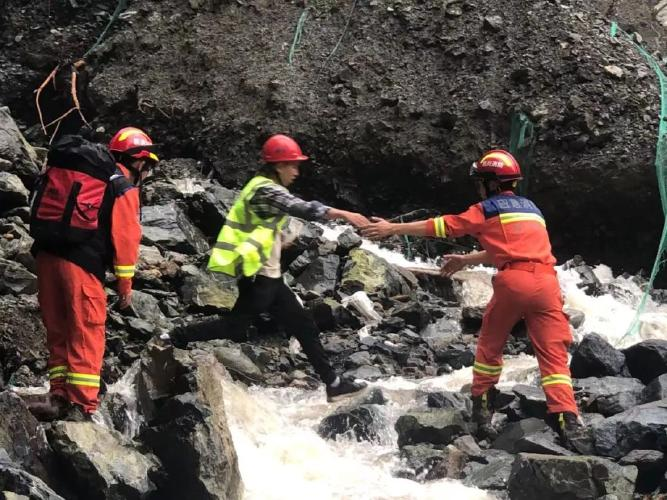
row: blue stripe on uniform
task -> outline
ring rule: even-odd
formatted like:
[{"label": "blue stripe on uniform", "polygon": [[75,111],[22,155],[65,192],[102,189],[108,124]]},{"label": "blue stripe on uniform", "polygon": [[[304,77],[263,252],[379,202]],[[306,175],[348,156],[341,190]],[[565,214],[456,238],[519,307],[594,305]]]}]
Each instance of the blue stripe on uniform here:
[{"label": "blue stripe on uniform", "polygon": [[543,218],[543,215],[539,208],[530,200],[524,197],[509,195],[497,195],[481,202],[484,213],[486,219],[493,218],[505,213],[521,213],[536,214]]}]

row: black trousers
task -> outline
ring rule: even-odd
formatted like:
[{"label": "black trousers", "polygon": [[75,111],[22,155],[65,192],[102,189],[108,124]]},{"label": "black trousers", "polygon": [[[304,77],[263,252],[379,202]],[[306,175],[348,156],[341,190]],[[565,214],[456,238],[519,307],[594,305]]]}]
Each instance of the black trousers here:
[{"label": "black trousers", "polygon": [[243,278],[238,281],[239,296],[231,312],[222,318],[190,325],[184,328],[183,337],[189,341],[220,339],[228,339],[239,342],[247,340],[247,330],[257,316],[262,313],[267,312],[281,324],[287,333],[298,340],[305,354],[324,383],[329,384],[335,380],[336,374],[331,365],[319,338],[319,330],[309,312],[302,307],[294,294],[281,278],[274,279],[259,275],[253,278]]}]

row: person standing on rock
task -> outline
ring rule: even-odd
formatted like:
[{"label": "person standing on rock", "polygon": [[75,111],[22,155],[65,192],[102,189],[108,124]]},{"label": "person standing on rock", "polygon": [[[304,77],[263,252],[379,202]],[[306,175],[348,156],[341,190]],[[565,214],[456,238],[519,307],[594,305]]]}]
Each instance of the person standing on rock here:
[{"label": "person standing on rock", "polygon": [[264,164],[257,174],[244,187],[229,212],[212,251],[208,266],[211,271],[225,274],[238,280],[239,296],[231,312],[224,318],[176,328],[169,335],[175,347],[184,348],[188,342],[224,338],[240,341],[247,339],[246,332],[253,320],[262,313],[268,312],[284,326],[288,334],[298,340],[317,373],[325,384],[328,402],[359,392],[365,385],[341,378],[334,371],[319,338],[319,330],[311,316],[283,280],[280,261],[283,236],[282,231],[289,215],[308,220],[327,220],[342,219],[355,226],[361,226],[370,223],[363,215],[326,206],[316,201],[307,202],[291,194],[286,188],[298,177],[300,164],[308,158],[293,138],[278,134],[270,137],[262,147],[262,157]]},{"label": "person standing on rock", "polygon": [[533,202],[514,193],[517,183],[522,177],[519,164],[511,154],[503,150],[493,150],[486,153],[479,162],[473,164],[470,172],[482,201],[458,215],[446,215],[426,220],[400,224],[374,218],[374,223],[362,229],[362,235],[376,240],[392,235],[411,235],[443,238],[471,235],[478,239],[484,251],[463,255],[445,255],[441,274],[448,277],[468,265],[491,264],[499,270],[493,281],[493,296],[484,314],[473,370],[473,417],[480,427],[480,435],[493,438],[495,432],[491,424],[495,386],[502,372],[502,353],[511,329],[523,317],[540,367],[542,385],[546,395],[548,412],[547,421],[558,433],[566,444],[580,435],[582,427],[573,393],[568,361],[568,350],[572,337],[568,321],[562,309],[563,303],[550,242],[543,214]]},{"label": "person standing on rock", "polygon": [[88,420],[97,408],[105,343],[105,328],[107,300],[103,285],[106,270],[112,267],[116,275],[120,309],[131,306],[132,282],[141,238],[139,186],[158,161],[153,142],[145,132],[132,126],[117,131],[108,147],[88,142],[77,136],[66,136],[50,150],[47,169],[41,179],[32,205],[31,232],[35,238],[33,252],[36,256],[40,308],[47,333],[48,365],[50,392],[46,401],[38,401],[28,405],[37,418],[44,419]]}]

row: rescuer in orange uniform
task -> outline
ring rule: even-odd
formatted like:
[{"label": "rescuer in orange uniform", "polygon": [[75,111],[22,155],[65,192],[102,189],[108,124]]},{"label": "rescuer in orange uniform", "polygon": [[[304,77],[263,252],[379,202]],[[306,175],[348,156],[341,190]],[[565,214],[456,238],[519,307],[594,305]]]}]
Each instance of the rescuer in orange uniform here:
[{"label": "rescuer in orange uniform", "polygon": [[499,380],[503,366],[502,351],[513,326],[521,319],[525,320],[541,373],[541,381],[547,400],[548,422],[567,444],[580,433],[582,427],[574,397],[568,364],[568,347],[572,340],[569,323],[562,309],[563,303],[554,265],[556,261],[551,252],[551,245],[542,213],[533,202],[514,193],[518,181],[522,178],[519,165],[511,154],[502,150],[492,150],[485,154],[480,161],[473,164],[470,172],[482,201],[459,215],[447,215],[423,221],[395,224],[379,219],[362,230],[365,236],[376,239],[394,235],[409,235],[445,238],[472,235],[480,241],[483,251],[462,255],[446,255],[441,271],[442,276],[450,276],[467,265],[492,264],[499,270],[493,281],[493,296],[484,314],[473,370],[473,417],[480,427],[480,433],[486,437],[493,437],[495,432],[491,424],[495,386]]},{"label": "rescuer in orange uniform", "polygon": [[99,227],[94,237],[80,244],[66,246],[50,247],[47,242],[36,242],[35,248],[37,264],[39,299],[44,325],[47,331],[48,365],[50,392],[47,401],[30,405],[36,417],[48,420],[64,418],[70,420],[87,420],[97,408],[101,369],[105,347],[105,328],[107,300],[103,284],[106,269],[112,267],[116,275],[120,309],[131,306],[132,284],[141,236],[139,186],[158,160],[154,152],[154,144],[146,133],[136,128],[128,127],[118,131],[108,146],[116,162],[117,171],[109,180],[99,214]]}]

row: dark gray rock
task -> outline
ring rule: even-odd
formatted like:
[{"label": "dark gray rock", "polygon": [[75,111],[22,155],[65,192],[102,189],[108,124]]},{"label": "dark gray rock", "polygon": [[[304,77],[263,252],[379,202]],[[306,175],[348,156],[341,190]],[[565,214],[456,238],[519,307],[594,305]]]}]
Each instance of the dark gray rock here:
[{"label": "dark gray rock", "polygon": [[602,337],[594,332],[585,336],[580,343],[573,354],[570,367],[573,378],[601,377],[606,376],[614,376],[621,375],[624,370],[626,361],[623,353],[612,346]]},{"label": "dark gray rock", "polygon": [[595,447],[598,454],[614,458],[620,458],[635,449],[658,450],[667,451],[667,400],[662,400],[641,405],[603,420],[593,426],[593,433],[595,440]]},{"label": "dark gray rock", "polygon": [[597,498],[607,495],[615,495],[618,500],[632,500],[637,476],[637,468],[632,466],[623,467],[602,458],[589,456],[567,457],[523,453],[518,455],[512,467],[508,485],[511,500],[533,500],[537,498],[544,500],[572,500],[584,498]]},{"label": "dark gray rock", "polygon": [[223,364],[227,370],[240,379],[247,383],[257,383],[263,381],[263,375],[262,371],[243,351],[237,344],[227,341],[219,341],[221,345],[214,348],[214,354],[217,360]]},{"label": "dark gray rock", "polygon": [[505,490],[507,486],[508,480],[515,456],[501,450],[489,450],[484,452],[484,463],[473,462],[469,462],[464,471],[464,484],[487,490]]},{"label": "dark gray rock", "polygon": [[667,373],[667,340],[654,339],[641,342],[630,347],[624,351],[627,365],[631,375],[636,378],[640,379],[644,384],[648,384],[653,380],[664,373]]},{"label": "dark gray rock", "polygon": [[360,367],[346,371],[343,375],[347,378],[369,380],[374,380],[379,378],[384,375],[382,371],[376,366],[360,366]]},{"label": "dark gray rock", "polygon": [[326,439],[334,439],[340,436],[345,436],[353,438],[359,441],[379,441],[382,428],[386,425],[379,406],[368,404],[352,407],[340,408],[322,420],[318,428],[318,434]]},{"label": "dark gray rock", "polygon": [[442,392],[427,393],[427,406],[430,408],[449,408],[461,411],[465,418],[469,419],[472,411],[472,401],[470,397],[459,392],[442,391]]},{"label": "dark gray rock", "polygon": [[621,377],[604,377],[598,378],[590,377],[583,379],[573,379],[573,388],[580,402],[580,407],[585,411],[599,413],[605,416],[610,416],[630,409],[644,402],[643,395],[644,385],[637,379]]},{"label": "dark gray rock", "polygon": [[519,453],[518,442],[527,436],[545,432],[548,428],[543,420],[536,418],[528,418],[520,421],[511,423],[505,427],[499,436],[493,443],[493,448],[503,450],[512,453]]},{"label": "dark gray rock", "polygon": [[37,277],[20,264],[4,259],[0,259],[0,294],[4,294],[11,293],[16,295],[29,294],[33,294],[37,292]]},{"label": "dark gray rock", "polygon": [[[11,499],[48,500],[65,500],[55,492],[40,479],[21,469],[20,467],[5,460],[0,459],[0,492],[3,498]],[[14,494],[13,497],[7,494]]]},{"label": "dark gray rock", "polygon": [[644,402],[651,402],[656,401],[667,398],[667,374],[663,374],[658,377],[649,383],[644,389],[642,394],[642,398]]},{"label": "dark gray rock", "polygon": [[350,228],[349,228],[339,235],[337,239],[338,245],[338,252],[342,255],[346,255],[353,249],[361,246],[362,243],[362,239],[357,232]]},{"label": "dark gray rock", "polygon": [[428,325],[430,321],[430,316],[423,306],[418,302],[407,302],[409,303],[397,306],[392,313],[392,316],[402,318],[406,324],[414,327],[416,331],[420,331]]},{"label": "dark gray rock", "polygon": [[48,480],[48,472],[51,465],[51,451],[43,429],[39,423],[32,415],[23,401],[18,395],[8,391],[3,391],[0,395],[0,438],[0,449],[4,449],[11,461],[26,469],[30,473],[39,477],[44,480]]},{"label": "dark gray rock", "polygon": [[145,498],[156,491],[156,487],[150,477],[158,477],[160,465],[158,460],[150,454],[142,454],[128,441],[117,432],[91,422],[58,422],[48,432],[49,441],[62,467],[77,486],[77,491],[85,491],[92,498],[115,498],[140,499]]},{"label": "dark gray rock", "polygon": [[236,191],[226,188],[215,183],[210,183],[205,185],[205,190],[192,194],[187,203],[187,212],[188,216],[207,238],[212,239],[216,238],[226,219],[228,212],[239,193]]},{"label": "dark gray rock", "polygon": [[138,387],[137,402],[149,426],[141,433],[141,440],[160,460],[168,476],[166,482],[160,486],[159,495],[163,498],[240,498],[243,488],[239,471],[237,457],[227,424],[221,380],[229,377],[223,366],[210,354],[200,351],[185,351],[151,344],[144,355]]},{"label": "dark gray rock", "polygon": [[209,246],[201,233],[174,202],[169,204],[148,206],[142,209],[142,228],[143,232],[142,243],[146,245],[154,245],[164,249],[189,254],[204,253],[208,251]]},{"label": "dark gray rock", "polygon": [[39,172],[37,155],[35,151],[27,142],[9,113],[9,109],[5,107],[0,107],[0,170],[4,170],[16,174],[24,180],[34,179]]},{"label": "dark gray rock", "polygon": [[485,462],[484,457],[484,453],[479,446],[475,440],[471,435],[464,435],[454,440],[452,444],[467,455],[470,460],[481,462]]},{"label": "dark gray rock", "polygon": [[340,256],[333,254],[318,257],[307,266],[296,279],[296,282],[302,285],[306,290],[310,290],[320,295],[332,295],[336,286],[338,275],[338,269],[340,262]]},{"label": "dark gray rock", "polygon": [[425,444],[403,446],[400,453],[408,468],[407,470],[401,471],[400,476],[419,481],[428,481],[446,478],[453,479],[458,479],[462,476],[463,470],[468,460],[467,454],[452,445],[440,448]]},{"label": "dark gray rock", "polygon": [[35,260],[31,253],[31,248],[34,241],[29,234],[28,226],[19,222],[13,222],[8,219],[0,220],[0,258],[14,261],[22,265],[31,272],[36,273],[36,267]]},{"label": "dark gray rock", "polygon": [[471,347],[464,344],[454,343],[456,344],[450,344],[447,348],[434,350],[434,358],[440,363],[449,365],[453,369],[460,369],[468,366],[472,366],[474,362],[474,353]]},{"label": "dark gray rock", "polygon": [[531,417],[544,418],[546,414],[546,397],[542,388],[538,387],[520,384],[513,387],[512,390],[519,398],[520,405],[525,414]]},{"label": "dark gray rock", "polygon": [[638,470],[638,475],[636,485],[636,491],[639,493],[650,493],[656,490],[660,485],[667,469],[667,461],[665,455],[661,452],[654,450],[633,450],[627,455],[619,460],[618,463],[623,466],[629,465],[636,466]]},{"label": "dark gray rock", "polygon": [[398,433],[398,443],[399,447],[410,444],[427,443],[445,445],[449,444],[456,438],[465,434],[470,434],[475,430],[474,425],[465,420],[462,412],[454,409],[432,409],[428,411],[413,411],[400,417],[395,424],[395,428]]}]

